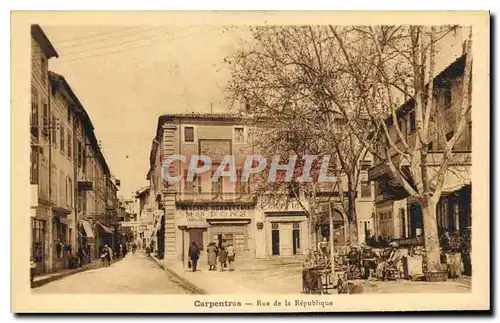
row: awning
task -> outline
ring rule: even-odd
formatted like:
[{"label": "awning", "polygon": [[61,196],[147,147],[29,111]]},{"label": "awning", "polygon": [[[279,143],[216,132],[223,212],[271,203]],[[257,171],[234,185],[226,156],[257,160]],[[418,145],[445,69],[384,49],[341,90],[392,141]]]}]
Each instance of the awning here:
[{"label": "awning", "polygon": [[80,221],[83,227],[87,237],[92,238],[94,238],[94,234],[90,223],[82,220],[83,221]]},{"label": "awning", "polygon": [[97,222],[98,224],[105,232],[109,234],[113,234],[114,233],[112,229],[106,226],[99,222]]},{"label": "awning", "polygon": [[[251,219],[247,218],[245,219],[236,219],[238,220],[230,219],[207,219],[206,221],[211,225],[246,225],[250,223],[251,223]],[[190,225],[187,226],[190,227]]]}]

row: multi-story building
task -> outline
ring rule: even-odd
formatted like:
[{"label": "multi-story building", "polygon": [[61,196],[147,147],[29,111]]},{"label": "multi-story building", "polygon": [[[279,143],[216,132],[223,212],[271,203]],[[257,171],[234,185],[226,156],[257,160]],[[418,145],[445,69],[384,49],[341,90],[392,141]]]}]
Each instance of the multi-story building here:
[{"label": "multi-story building", "polygon": [[[34,214],[32,218],[31,247],[32,255],[37,264],[36,272],[51,272],[67,268],[71,255],[74,255],[79,247],[88,248],[94,258],[98,254],[96,248],[99,242],[94,238],[114,234],[113,230],[101,222],[103,218],[116,218],[116,211],[108,201],[116,200],[117,187],[110,178],[110,172],[99,146],[88,114],[64,77],[48,70],[47,60],[52,57],[57,57],[57,53],[41,28],[34,24],[31,28],[32,42],[32,65],[31,150],[31,163],[30,182],[37,187],[31,191],[33,195],[37,195]],[[106,214],[108,203],[111,207]]]},{"label": "multi-story building", "polygon": [[[315,222],[315,228],[311,228],[308,213],[304,209],[310,208],[305,198],[299,203],[291,198],[287,205],[281,203],[271,206],[259,199],[252,182],[241,182],[241,176],[245,158],[249,155],[257,154],[254,126],[249,126],[248,120],[232,114],[169,114],[160,116],[150,155],[150,169],[146,177],[150,182],[149,192],[151,207],[154,217],[154,228],[151,238],[160,257],[165,256],[166,261],[182,261],[186,266],[188,261],[186,256],[190,243],[195,242],[201,248],[212,242],[225,245],[233,244],[239,257],[256,258],[265,258],[275,256],[290,257],[303,255],[310,246],[320,240],[322,236],[329,237],[329,218],[319,214],[329,212],[327,203],[322,203],[320,198],[314,213],[320,220]],[[360,224],[370,226],[373,209],[372,187],[365,177],[360,188],[362,198],[356,200]],[[338,244],[345,243],[347,234],[347,220],[346,213],[340,205],[342,199],[338,195],[332,209],[334,222],[335,238]],[[198,175],[194,182],[186,182],[189,160],[192,155],[205,155],[212,159],[212,167],[210,171]],[[223,176],[216,182],[211,182],[211,177],[225,155],[233,155],[236,164],[237,181],[233,183],[228,176]],[[175,175],[180,174],[183,178],[180,182],[167,184],[162,177],[162,162],[170,155],[181,155],[186,157],[186,162],[175,161],[169,168]],[[362,170],[366,178],[367,167]],[[325,201],[329,200],[325,188]]]},{"label": "multi-story building", "polygon": [[32,187],[32,207],[33,211],[31,222],[31,254],[37,264],[36,273],[52,271],[54,266],[54,250],[55,246],[52,227],[53,216],[52,211],[51,181],[50,174],[51,163],[50,112],[50,85],[48,81],[48,59],[59,56],[51,43],[39,25],[31,25],[31,104],[30,127],[31,138],[30,179]]},{"label": "multi-story building", "polygon": [[[369,172],[369,179],[376,182],[376,193],[375,230],[377,235],[387,239],[400,238],[414,238],[424,234],[422,211],[417,201],[409,197],[405,190],[393,179],[387,165],[375,159],[374,166]],[[467,125],[464,131],[454,146],[452,159],[449,165],[441,198],[437,206],[437,218],[438,230],[440,235],[446,231],[452,234],[463,234],[471,224],[471,183],[470,178],[471,156],[471,144],[472,124],[470,110],[466,116]],[[435,109],[431,118],[431,141],[428,148],[427,163],[432,176],[441,163],[445,141],[450,139],[459,120],[461,111],[461,90],[465,64],[465,55],[459,58],[446,68],[434,78],[434,103]],[[399,108],[397,113],[399,126],[408,142],[415,142],[416,131],[415,116],[413,108],[414,101],[410,100]],[[401,145],[396,132],[396,127],[388,120],[389,130],[396,145]]]},{"label": "multi-story building", "polygon": [[138,232],[137,241],[136,241],[139,246],[144,247],[149,246],[151,242],[151,236],[153,232],[154,218],[153,209],[154,199],[149,186],[144,187],[135,192],[135,211],[141,226]]}]

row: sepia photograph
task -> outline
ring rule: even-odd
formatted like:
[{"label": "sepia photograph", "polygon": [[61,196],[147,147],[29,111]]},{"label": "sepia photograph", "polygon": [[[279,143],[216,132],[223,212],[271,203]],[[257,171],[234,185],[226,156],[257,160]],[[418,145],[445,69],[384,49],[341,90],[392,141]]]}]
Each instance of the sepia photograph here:
[{"label": "sepia photograph", "polygon": [[[112,310],[176,312],[209,311],[227,312],[466,309],[489,309],[489,54],[489,12],[382,13],[318,13],[172,12],[130,13],[79,12],[13,12],[12,22],[13,133],[24,133],[16,138],[12,173],[26,174],[12,180],[22,194],[13,197],[13,238],[13,291],[24,294],[14,302],[20,311],[54,310],[59,305],[49,300],[63,299],[68,306],[61,310],[107,311],[94,296],[114,298]],[[120,297],[140,295],[145,302],[121,303]]]}]

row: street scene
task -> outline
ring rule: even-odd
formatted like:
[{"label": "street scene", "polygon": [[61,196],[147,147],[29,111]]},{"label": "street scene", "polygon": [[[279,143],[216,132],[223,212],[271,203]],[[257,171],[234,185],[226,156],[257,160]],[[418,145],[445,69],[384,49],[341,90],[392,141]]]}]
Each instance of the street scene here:
[{"label": "street scene", "polygon": [[265,294],[471,293],[472,282],[472,82],[472,27],[453,25],[425,26],[245,25],[127,26],[65,26],[32,24],[31,32],[31,216],[30,272],[32,293],[203,294]]}]

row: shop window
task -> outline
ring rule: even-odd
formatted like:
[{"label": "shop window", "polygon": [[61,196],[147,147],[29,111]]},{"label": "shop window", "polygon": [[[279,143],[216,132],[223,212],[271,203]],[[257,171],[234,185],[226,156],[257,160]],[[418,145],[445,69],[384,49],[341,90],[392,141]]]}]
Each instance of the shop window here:
[{"label": "shop window", "polygon": [[194,142],[194,127],[184,127],[184,142]]},{"label": "shop window", "polygon": [[45,247],[45,235],[46,225],[44,220],[32,219],[32,257],[35,262],[43,262],[43,258],[45,253],[44,251]]},{"label": "shop window", "polygon": [[245,245],[245,238],[244,234],[240,233],[236,234],[235,233],[234,240],[234,247],[237,249],[243,250]]}]

